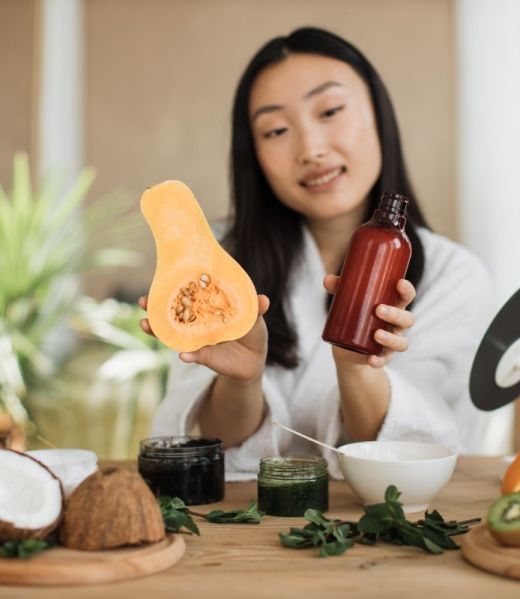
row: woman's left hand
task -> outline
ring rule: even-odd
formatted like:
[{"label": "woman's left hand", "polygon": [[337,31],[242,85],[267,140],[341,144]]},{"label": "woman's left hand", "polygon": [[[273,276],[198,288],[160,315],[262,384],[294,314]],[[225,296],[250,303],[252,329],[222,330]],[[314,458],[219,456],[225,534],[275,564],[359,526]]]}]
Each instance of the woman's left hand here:
[{"label": "woman's left hand", "polygon": [[[397,291],[400,298],[395,306],[380,304],[376,307],[376,315],[382,320],[390,324],[390,330],[377,329],[374,335],[375,340],[384,348],[379,356],[374,355],[366,356],[337,347],[333,345],[333,353],[336,361],[345,365],[360,365],[367,364],[373,368],[382,368],[389,362],[396,351],[403,352],[408,349],[408,340],[403,336],[403,332],[412,327],[415,321],[414,316],[405,308],[412,302],[416,295],[415,287],[407,279],[400,279],[397,284]],[[330,294],[335,292],[339,277],[329,274],[324,277],[324,287]]]}]

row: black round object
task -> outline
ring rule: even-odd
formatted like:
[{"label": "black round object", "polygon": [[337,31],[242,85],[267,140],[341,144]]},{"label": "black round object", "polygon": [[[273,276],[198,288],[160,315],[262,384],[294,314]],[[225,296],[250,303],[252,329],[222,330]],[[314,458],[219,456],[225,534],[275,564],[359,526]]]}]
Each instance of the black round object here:
[{"label": "black round object", "polygon": [[221,439],[208,439],[200,437],[180,436],[147,438],[141,441],[138,459],[138,471],[156,496],[180,497],[186,505],[194,505],[214,503],[223,499],[225,491],[224,458],[223,445]]},{"label": "black round object", "polygon": [[486,332],[476,353],[471,370],[469,387],[471,399],[475,406],[482,410],[491,411],[499,408],[511,402],[520,397],[520,382],[505,388],[499,387],[495,381],[495,371],[500,360],[509,347],[520,338],[520,290],[518,290],[507,302],[495,317]]}]

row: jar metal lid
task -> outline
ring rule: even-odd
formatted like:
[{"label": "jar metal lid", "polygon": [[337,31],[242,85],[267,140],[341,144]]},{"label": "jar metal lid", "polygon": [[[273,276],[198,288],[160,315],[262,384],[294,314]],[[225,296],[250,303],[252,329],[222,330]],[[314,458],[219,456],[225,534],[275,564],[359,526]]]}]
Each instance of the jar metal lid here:
[{"label": "jar metal lid", "polygon": [[139,446],[141,456],[160,458],[161,457],[166,458],[178,457],[180,458],[201,456],[214,454],[222,451],[222,440],[215,438],[206,438],[199,436],[161,436],[159,437],[153,437],[141,440]]},{"label": "jar metal lid", "polygon": [[271,457],[265,457],[260,460],[260,468],[259,475],[282,479],[311,479],[320,476],[328,475],[327,463],[324,458],[316,456],[275,456]]}]

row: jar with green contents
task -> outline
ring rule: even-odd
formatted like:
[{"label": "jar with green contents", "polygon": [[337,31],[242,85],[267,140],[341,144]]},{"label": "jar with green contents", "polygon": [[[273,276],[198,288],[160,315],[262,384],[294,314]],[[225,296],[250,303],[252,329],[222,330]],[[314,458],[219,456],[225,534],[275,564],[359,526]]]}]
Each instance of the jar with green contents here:
[{"label": "jar with green contents", "polygon": [[261,459],[258,477],[258,509],[270,515],[291,517],[302,516],[309,507],[322,511],[328,510],[328,483],[329,479],[326,461],[322,458],[310,456],[294,457],[266,457]]}]

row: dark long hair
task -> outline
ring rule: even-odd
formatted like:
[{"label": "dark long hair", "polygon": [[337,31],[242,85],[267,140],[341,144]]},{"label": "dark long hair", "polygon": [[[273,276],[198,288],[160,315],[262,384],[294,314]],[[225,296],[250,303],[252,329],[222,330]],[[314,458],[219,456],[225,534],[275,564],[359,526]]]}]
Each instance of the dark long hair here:
[{"label": "dark long hair", "polygon": [[256,77],[264,68],[282,61],[291,53],[312,53],[338,59],[350,65],[368,86],[374,108],[382,154],[382,166],[380,175],[370,192],[365,221],[372,214],[383,191],[397,192],[409,198],[406,231],[412,244],[412,258],[406,277],[417,287],[424,271],[424,250],[416,230],[417,226],[427,226],[408,178],[404,161],[397,122],[390,98],[381,79],[371,64],[357,48],[334,34],[317,28],[300,28],[286,37],[277,37],[262,47],[252,59],[243,74],[235,94],[232,117],[231,180],[233,223],[225,242],[230,251],[251,277],[258,292],[266,294],[270,299],[270,307],[265,317],[269,335],[267,363],[292,368],[298,365],[296,330],[287,313],[287,296],[293,268],[301,254],[303,246],[302,216],[279,201],[270,187],[257,159],[249,117],[249,103],[251,88]]}]

